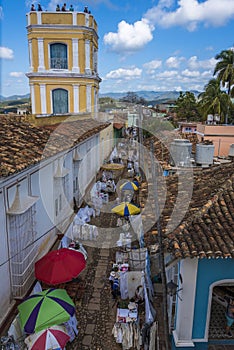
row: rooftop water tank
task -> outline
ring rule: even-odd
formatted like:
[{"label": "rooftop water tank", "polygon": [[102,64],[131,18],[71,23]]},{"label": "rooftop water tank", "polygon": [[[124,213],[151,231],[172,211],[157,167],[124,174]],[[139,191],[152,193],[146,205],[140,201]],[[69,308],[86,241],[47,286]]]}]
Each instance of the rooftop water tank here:
[{"label": "rooftop water tank", "polygon": [[207,166],[211,165],[213,164],[214,150],[215,146],[212,144],[197,144],[196,147],[196,162],[198,165]]},{"label": "rooftop water tank", "polygon": [[174,139],[170,146],[170,150],[171,162],[172,163],[176,166],[191,166],[191,162],[190,162],[192,151],[192,144],[186,139]]},{"label": "rooftop water tank", "polygon": [[234,157],[234,144],[231,144],[230,147],[229,152],[228,156],[229,154],[229,157]]}]

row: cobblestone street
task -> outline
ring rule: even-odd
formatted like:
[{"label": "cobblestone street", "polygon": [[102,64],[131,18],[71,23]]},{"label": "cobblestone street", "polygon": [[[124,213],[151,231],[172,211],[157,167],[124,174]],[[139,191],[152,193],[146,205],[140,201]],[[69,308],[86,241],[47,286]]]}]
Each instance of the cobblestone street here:
[{"label": "cobblestone street", "polygon": [[[66,348],[75,350],[77,349],[88,350],[104,350],[108,349],[115,350],[122,349],[121,344],[117,344],[112,334],[112,329],[115,323],[117,303],[112,300],[108,279],[114,257],[115,251],[103,248],[96,248],[86,247],[89,255],[89,261],[85,270],[80,276],[77,282],[69,283],[66,284],[66,288],[68,292],[75,300],[76,305],[79,334],[73,342],[68,344]],[[155,300],[155,306],[157,309],[157,319],[162,319],[162,301],[159,295]],[[159,324],[160,345],[160,349],[164,350],[165,348],[163,340],[164,337],[162,323]]]}]

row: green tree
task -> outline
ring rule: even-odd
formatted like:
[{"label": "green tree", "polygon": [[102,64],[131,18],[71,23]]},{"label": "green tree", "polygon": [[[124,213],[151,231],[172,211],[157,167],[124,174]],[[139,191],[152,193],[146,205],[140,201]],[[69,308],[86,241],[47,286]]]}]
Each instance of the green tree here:
[{"label": "green tree", "polygon": [[142,97],[140,97],[134,92],[127,92],[126,96],[125,96],[119,100],[122,102],[125,102],[129,103],[140,104],[144,105],[146,104],[146,100]]},{"label": "green tree", "polygon": [[226,92],[221,90],[220,85],[220,83],[218,79],[211,79],[205,86],[205,91],[200,94],[199,93],[198,99],[199,97],[199,108],[205,120],[208,114],[217,114],[221,117],[221,122],[225,122],[224,121],[228,112],[228,110],[231,104],[231,102],[230,98]]},{"label": "green tree", "polygon": [[215,56],[216,61],[217,59],[218,61],[214,69],[214,73],[212,74],[216,75],[217,73],[217,78],[220,83],[221,83],[222,87],[227,87],[227,92],[229,96],[234,96],[234,51],[232,50],[224,50]]},{"label": "green tree", "polygon": [[192,92],[186,91],[185,93],[181,92],[178,98],[175,102],[175,108],[174,108],[177,115],[177,119],[180,120],[185,119],[189,121],[193,121],[198,120],[200,119],[200,115],[197,107],[197,102],[195,96]]}]

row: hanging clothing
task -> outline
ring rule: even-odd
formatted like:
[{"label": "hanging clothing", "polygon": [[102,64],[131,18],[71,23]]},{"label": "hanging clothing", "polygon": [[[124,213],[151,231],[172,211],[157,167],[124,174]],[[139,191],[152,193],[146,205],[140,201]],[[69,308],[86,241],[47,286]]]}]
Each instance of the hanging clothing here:
[{"label": "hanging clothing", "polygon": [[130,271],[126,272],[128,273],[128,293],[129,299],[134,298],[136,289],[140,285],[142,285],[142,272],[140,271]]},{"label": "hanging clothing", "polygon": [[156,327],[156,322],[154,322],[150,329],[150,339],[149,350],[155,350],[155,345],[156,333],[157,325]]},{"label": "hanging clothing", "polygon": [[125,300],[126,299],[128,298],[128,284],[127,271],[121,271],[120,274],[120,289],[121,299]]},{"label": "hanging clothing", "polygon": [[115,338],[116,343],[121,343],[122,345],[122,350],[126,350],[134,348],[135,349],[140,350],[141,344],[141,337],[139,324],[135,322],[120,323],[116,322],[112,330],[112,333]]},{"label": "hanging clothing", "polygon": [[145,320],[146,324],[150,324],[154,321],[156,314],[156,312],[153,306],[148,297],[147,288],[146,290],[146,286],[144,283],[144,288],[145,304]]}]

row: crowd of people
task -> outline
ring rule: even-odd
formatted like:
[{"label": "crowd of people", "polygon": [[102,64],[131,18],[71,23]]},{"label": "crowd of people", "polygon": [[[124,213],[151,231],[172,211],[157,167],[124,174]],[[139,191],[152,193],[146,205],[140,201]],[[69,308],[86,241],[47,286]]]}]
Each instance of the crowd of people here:
[{"label": "crowd of people", "polygon": [[[60,11],[64,12],[68,11],[73,12],[74,10],[74,8],[72,4],[70,6],[68,10],[67,7],[66,3],[64,3],[60,8],[60,6],[58,3],[56,7],[56,12]],[[31,5],[31,9],[29,10],[34,11],[43,11],[42,7],[40,3],[38,3],[37,8],[36,10],[35,4],[33,4]],[[86,13],[91,14],[91,12],[88,8],[88,6],[85,6],[83,12]]]}]

